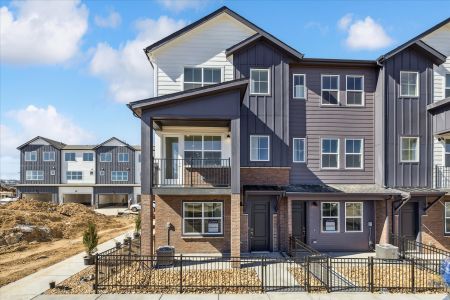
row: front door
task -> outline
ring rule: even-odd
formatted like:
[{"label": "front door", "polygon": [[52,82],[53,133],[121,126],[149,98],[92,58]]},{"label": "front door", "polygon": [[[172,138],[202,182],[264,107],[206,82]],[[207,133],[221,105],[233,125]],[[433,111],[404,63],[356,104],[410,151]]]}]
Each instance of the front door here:
[{"label": "front door", "polygon": [[250,251],[270,251],[270,202],[271,204],[270,198],[262,198],[251,201],[250,224],[249,232],[250,238]]},{"label": "front door", "polygon": [[416,240],[419,232],[418,207],[418,202],[407,202],[401,209],[401,235],[411,240]]},{"label": "front door", "polygon": [[296,201],[292,201],[292,236],[297,238],[301,241],[305,243],[306,241],[306,222],[305,211],[306,213],[305,205],[305,201],[301,201],[295,200]]}]

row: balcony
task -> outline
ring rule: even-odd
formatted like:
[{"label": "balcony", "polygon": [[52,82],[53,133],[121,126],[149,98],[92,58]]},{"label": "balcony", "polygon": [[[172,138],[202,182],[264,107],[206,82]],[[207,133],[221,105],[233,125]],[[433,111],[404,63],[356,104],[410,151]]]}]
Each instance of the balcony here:
[{"label": "balcony", "polygon": [[436,166],[435,172],[435,176],[436,188],[446,189],[450,188],[450,167],[442,166]]},{"label": "balcony", "polygon": [[231,168],[230,159],[153,159],[153,187],[194,188],[229,188],[231,184]]}]

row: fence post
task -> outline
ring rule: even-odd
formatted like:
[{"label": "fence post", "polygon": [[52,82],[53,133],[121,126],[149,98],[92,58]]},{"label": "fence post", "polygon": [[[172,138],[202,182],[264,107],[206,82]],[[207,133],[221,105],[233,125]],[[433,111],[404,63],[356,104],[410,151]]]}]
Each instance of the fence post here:
[{"label": "fence post", "polygon": [[415,258],[412,258],[411,263],[411,292],[414,293],[415,293]]},{"label": "fence post", "polygon": [[305,259],[306,265],[306,282],[305,284],[306,290],[309,294],[311,292],[310,281],[310,257],[308,256],[306,256],[306,261]]},{"label": "fence post", "polygon": [[374,261],[373,257],[369,257],[368,263],[369,271],[369,288],[371,293],[374,293]]},{"label": "fence post", "polygon": [[326,274],[327,278],[326,279],[326,285],[327,293],[329,293],[331,292],[330,283],[331,282],[330,278],[331,274],[330,270],[331,266],[331,258],[329,257],[327,257],[327,261]]},{"label": "fence post", "polygon": [[261,257],[261,279],[262,277],[261,284],[261,292],[264,292],[265,280],[265,262],[264,257]]},{"label": "fence post", "polygon": [[95,256],[95,281],[94,286],[95,294],[98,294],[98,280],[99,272],[98,263],[99,265],[98,258],[98,252]]},{"label": "fence post", "polygon": [[183,256],[184,255],[180,254],[180,285],[179,289],[180,295],[183,291]]}]

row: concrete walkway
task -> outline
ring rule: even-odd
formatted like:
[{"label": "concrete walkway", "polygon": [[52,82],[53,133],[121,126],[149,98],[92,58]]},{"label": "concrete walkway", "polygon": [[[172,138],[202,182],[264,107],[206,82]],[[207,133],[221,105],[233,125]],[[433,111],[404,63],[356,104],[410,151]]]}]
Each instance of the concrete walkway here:
[{"label": "concrete walkway", "polygon": [[[0,300],[27,300],[41,294],[49,288],[49,282],[54,281],[58,284],[60,282],[68,278],[77,273],[86,267],[83,260],[86,253],[82,252],[65,260],[55,264],[7,285],[0,288]],[[112,239],[102,244],[97,247],[99,252],[107,250],[115,246],[115,241]],[[115,238],[121,242],[127,234],[132,235],[133,230]]]}]

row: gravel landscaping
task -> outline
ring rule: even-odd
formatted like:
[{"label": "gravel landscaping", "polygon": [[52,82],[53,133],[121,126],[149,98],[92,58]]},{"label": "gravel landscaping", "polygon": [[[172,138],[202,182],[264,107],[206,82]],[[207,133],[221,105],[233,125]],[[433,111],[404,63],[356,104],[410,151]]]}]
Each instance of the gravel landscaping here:
[{"label": "gravel landscaping", "polygon": [[[294,268],[289,268],[289,271],[300,286],[305,286],[307,273],[306,274],[306,270],[302,267],[292,267]],[[326,292],[326,288],[323,283],[313,276],[312,277],[311,275],[309,284],[310,284],[312,293],[313,292]]]}]

